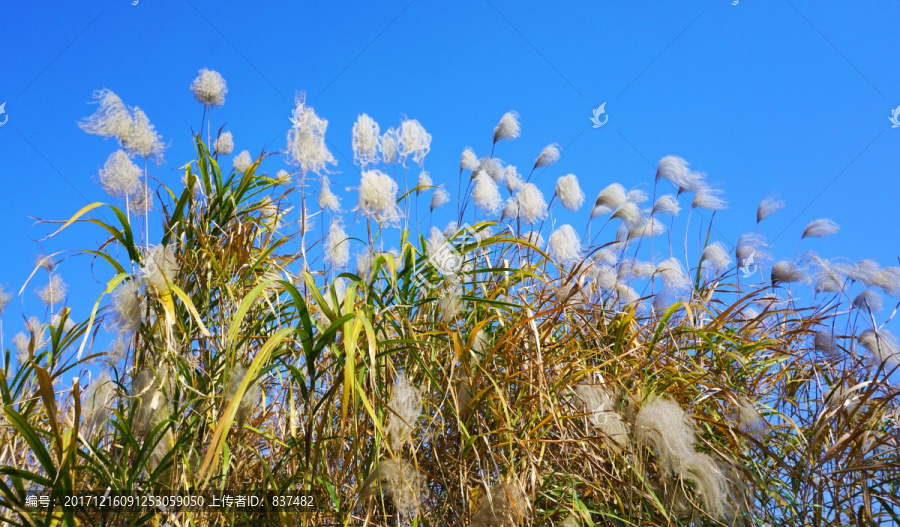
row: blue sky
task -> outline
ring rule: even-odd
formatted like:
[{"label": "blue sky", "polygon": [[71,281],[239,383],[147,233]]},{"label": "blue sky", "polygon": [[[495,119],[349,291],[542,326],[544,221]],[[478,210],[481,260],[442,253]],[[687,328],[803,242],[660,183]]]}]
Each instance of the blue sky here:
[{"label": "blue sky", "polygon": [[[900,48],[896,44],[899,2],[837,3],[741,0],[630,3],[582,2],[560,5],[500,0],[442,3],[427,0],[369,3],[275,2],[118,0],[54,5],[42,2],[10,2],[4,9],[0,48],[0,103],[6,102],[0,136],[3,189],[0,211],[0,282],[16,292],[32,270],[36,252],[96,246],[99,232],[80,225],[58,239],[37,243],[49,230],[31,218],[64,219],[89,202],[107,199],[92,178],[116,145],[79,131],[75,123],[92,112],[91,93],[105,86],[145,111],[168,143],[167,162],[150,172],[175,186],[182,175],[176,168],[193,158],[189,132],[200,125],[202,110],[187,87],[204,66],[222,72],[229,89],[224,107],[213,112],[214,127],[226,123],[235,136],[236,150],[283,149],[295,91],[303,90],[319,115],[329,120],[328,137],[340,162],[334,178],[337,189],[359,184],[352,158],[350,131],[358,113],[369,113],[385,130],[405,116],[419,120],[434,137],[425,165],[436,182],[455,183],[460,152],[471,145],[479,155],[488,154],[494,125],[505,111],[518,110],[522,120],[522,138],[498,146],[496,156],[526,172],[542,147],[554,141],[564,148],[561,160],[538,179],[549,195],[556,177],[575,172],[591,203],[599,190],[614,181],[651,190],[655,164],[663,155],[678,154],[723,186],[731,206],[716,217],[717,239],[733,243],[741,233],[755,229],[756,204],[769,193],[778,192],[788,204],[785,210],[763,224],[763,232],[776,241],[776,253],[790,258],[805,224],[821,216],[835,220],[843,229],[831,238],[803,242],[827,257],[874,258],[884,265],[896,265],[900,250],[896,208],[900,198],[897,157],[900,134],[887,119],[900,103]],[[85,317],[111,270],[82,257],[62,264],[76,318]],[[22,324],[20,316],[45,313],[31,291],[46,280],[39,278],[4,314],[6,345]],[[609,120],[603,128],[591,128],[591,110],[605,102]],[[587,208],[576,215],[558,214],[558,220],[584,226]],[[274,174],[284,163],[276,157],[263,166]],[[342,193],[346,209],[353,203],[352,193]]]}]

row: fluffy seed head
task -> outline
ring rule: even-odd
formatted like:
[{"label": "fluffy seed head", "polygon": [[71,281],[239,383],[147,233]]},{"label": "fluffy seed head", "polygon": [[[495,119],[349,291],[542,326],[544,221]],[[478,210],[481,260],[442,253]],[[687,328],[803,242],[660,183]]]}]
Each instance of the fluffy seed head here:
[{"label": "fluffy seed head", "polygon": [[545,219],[548,214],[548,206],[541,191],[532,183],[527,183],[522,188],[516,197],[518,207],[519,219],[526,224],[534,224],[536,221]]},{"label": "fluffy seed head", "polygon": [[690,280],[681,263],[677,258],[671,257],[661,262],[657,267],[656,272],[657,276],[662,278],[665,288],[670,291],[682,291],[691,287]]},{"label": "fluffy seed head", "polygon": [[872,285],[880,288],[884,293],[894,297],[900,296],[900,267],[889,267],[878,272],[871,281]]},{"label": "fluffy seed head", "polygon": [[299,95],[296,100],[291,120],[292,126],[288,133],[287,140],[287,159],[289,163],[300,167],[302,173],[306,174],[310,172],[319,173],[324,172],[329,164],[336,164],[335,159],[327,147],[325,137],[328,121],[317,116],[313,108],[305,104],[305,99],[303,95]]},{"label": "fluffy seed head", "polygon": [[147,158],[154,157],[158,162],[161,161],[165,147],[160,136],[145,113],[140,108],[136,107],[133,110],[133,115],[128,134],[121,138],[122,145],[129,154]]},{"label": "fluffy seed head", "polygon": [[617,453],[621,452],[623,447],[629,443],[629,433],[628,428],[621,416],[616,410],[616,405],[603,385],[578,384],[572,388],[581,403],[582,411],[588,414],[588,423],[591,428],[599,429],[603,434],[610,449]]},{"label": "fluffy seed head", "polygon": [[627,193],[625,189],[621,184],[613,183],[602,190],[599,194],[595,202],[591,215],[592,218],[612,212],[622,206],[627,200]]},{"label": "fluffy seed head", "polygon": [[399,512],[409,518],[414,518],[419,514],[423,487],[425,483],[425,476],[406,460],[400,459],[381,459],[378,463],[378,467],[370,474],[361,487],[361,500],[384,492],[389,495],[394,506]]},{"label": "fluffy seed head", "polygon": [[740,236],[735,249],[735,253],[738,267],[743,267],[749,263],[751,256],[757,265],[763,260],[768,258],[768,254],[766,250],[769,246],[765,238],[761,235],[754,233],[746,233]]},{"label": "fluffy seed head", "polygon": [[52,306],[63,301],[66,295],[68,288],[67,284],[62,280],[61,276],[57,274],[52,274],[48,284],[36,290],[38,296],[44,304]]},{"label": "fluffy seed head", "polygon": [[831,331],[821,330],[815,334],[814,341],[814,349],[822,352],[830,357],[834,357],[838,348],[836,341]]},{"label": "fluffy seed head", "polygon": [[381,156],[384,163],[389,164],[395,163],[397,159],[397,153],[400,138],[398,129],[393,128],[389,128],[384,134],[381,139],[379,147],[381,152]]},{"label": "fluffy seed head", "polygon": [[512,141],[520,136],[520,126],[518,113],[512,111],[504,114],[495,128],[493,138],[493,143],[496,143],[500,140],[508,140]]},{"label": "fluffy seed head", "polygon": [[706,186],[704,186],[696,191],[692,204],[692,208],[701,208],[714,211],[726,209],[727,203],[722,196],[722,191],[717,188]]},{"label": "fluffy seed head", "polygon": [[12,300],[12,295],[8,292],[0,285],[0,315],[2,315],[6,308]]},{"label": "fluffy seed head", "polygon": [[659,161],[656,174],[656,182],[663,180],[669,181],[675,188],[680,188],[681,184],[690,173],[688,161],[678,156],[673,155],[669,155],[664,157]]},{"label": "fluffy seed head", "polygon": [[521,236],[522,240],[532,244],[538,248],[544,248],[544,239],[540,232],[534,231],[528,231]]},{"label": "fluffy seed head", "polygon": [[403,215],[397,203],[398,184],[388,175],[375,169],[362,172],[357,208],[367,218],[374,219],[381,225],[395,225]]},{"label": "fluffy seed head", "polygon": [[141,277],[162,294],[168,292],[170,288],[169,284],[173,282],[176,275],[180,269],[180,264],[176,258],[174,246],[170,245],[166,246],[158,245],[151,248],[144,258],[144,264],[141,268]]},{"label": "fluffy seed head", "polygon": [[666,194],[658,198],[651,211],[651,215],[666,215],[674,217],[677,216],[681,208],[676,196],[670,194]]},{"label": "fluffy seed head", "polygon": [[115,93],[105,88],[94,93],[93,97],[99,105],[97,111],[89,117],[79,123],[79,127],[87,133],[107,138],[114,137],[120,141],[131,133],[132,119],[127,107]]},{"label": "fluffy seed head", "polygon": [[423,170],[418,176],[416,186],[418,187],[415,194],[419,195],[423,190],[427,190],[427,187],[433,186],[433,182],[431,177],[429,173]]},{"label": "fluffy seed head", "polygon": [[869,329],[863,332],[858,337],[859,343],[871,353],[877,361],[884,364],[889,373],[900,365],[900,346],[892,333],[887,330],[883,329],[877,331]]},{"label": "fluffy seed head", "polygon": [[489,215],[495,215],[500,212],[502,205],[500,193],[497,185],[486,172],[478,170],[475,174],[474,179],[475,183],[472,193],[474,204]]},{"label": "fluffy seed head", "polygon": [[120,198],[124,198],[138,191],[140,187],[140,179],[143,171],[133,162],[123,150],[117,150],[109,156],[103,167],[99,171],[99,182],[104,191],[112,197]]},{"label": "fluffy seed head", "polygon": [[110,326],[117,329],[121,333],[131,333],[139,327],[145,304],[142,300],[139,283],[133,280],[129,280],[124,282],[113,292],[111,305],[112,309],[112,318]]},{"label": "fluffy seed head", "polygon": [[399,153],[405,167],[407,158],[411,156],[418,165],[422,166],[425,157],[430,150],[430,145],[432,137],[417,120],[405,120],[401,123],[399,139]]},{"label": "fluffy seed head", "polygon": [[[239,403],[236,415],[236,420],[239,429],[242,429],[247,420],[252,414],[259,402],[261,397],[261,390],[258,382],[251,382],[244,393]],[[236,396],[241,384],[244,380],[248,371],[247,368],[237,364],[231,373],[228,384],[225,390],[225,404],[230,403]]]},{"label": "fluffy seed head", "polygon": [[648,220],[643,211],[635,203],[627,202],[620,207],[619,207],[611,217],[613,219],[620,219],[625,226],[630,230],[644,225]]},{"label": "fluffy seed head", "polygon": [[391,398],[388,404],[391,413],[388,424],[385,430],[389,444],[394,452],[398,452],[406,442],[410,440],[411,432],[415,427],[420,414],[421,396],[420,390],[411,384],[405,375],[401,373],[397,377],[394,383]]},{"label": "fluffy seed head", "polygon": [[497,485],[491,488],[490,495],[484,499],[472,515],[470,526],[475,527],[517,527],[525,523],[530,513],[530,504],[526,496],[517,482],[511,482]]},{"label": "fluffy seed head", "polygon": [[432,198],[430,206],[430,210],[433,211],[437,208],[442,206],[449,202],[451,198],[450,193],[445,189],[443,185],[441,185],[436,189]]},{"label": "fluffy seed head", "polygon": [[331,191],[330,181],[327,176],[322,176],[322,187],[318,199],[318,203],[321,208],[333,212],[338,212],[341,210],[339,197]]},{"label": "fluffy seed head", "polygon": [[250,154],[247,150],[244,150],[233,158],[233,164],[235,171],[240,172],[245,172],[247,168],[251,165],[252,161]]},{"label": "fluffy seed head", "polygon": [[471,147],[466,147],[463,152],[461,156],[460,165],[460,171],[467,170],[473,171],[478,168],[479,164],[478,158],[477,156]]},{"label": "fluffy seed head", "polygon": [[807,226],[804,230],[801,238],[814,237],[824,237],[829,236],[838,232],[841,228],[836,223],[829,219],[817,219],[807,225]]},{"label": "fluffy seed head", "polygon": [[585,199],[584,193],[581,189],[577,178],[573,173],[559,178],[556,185],[555,194],[559,198],[564,208],[570,211],[576,211],[581,207]]},{"label": "fluffy seed head", "polygon": [[533,169],[541,168],[549,166],[557,162],[560,156],[558,145],[554,144],[550,144],[543,149],[535,162]]},{"label": "fluffy seed head", "polygon": [[328,234],[325,241],[325,255],[326,261],[336,268],[342,268],[349,262],[350,254],[350,241],[345,231],[339,218],[336,218],[331,221]]},{"label": "fluffy seed head", "polygon": [[504,175],[503,179],[506,185],[507,190],[512,194],[522,188],[525,184],[525,183],[521,176],[517,171],[515,166],[510,165],[504,168]]},{"label": "fluffy seed head", "polygon": [[108,406],[114,395],[115,386],[106,370],[102,370],[82,394],[81,405],[84,422],[82,433],[91,441],[94,437],[105,425],[109,418],[110,411]]},{"label": "fluffy seed head", "polygon": [[702,265],[712,267],[716,272],[720,272],[729,267],[732,262],[729,252],[722,242],[713,242],[706,247],[703,252],[701,257]]},{"label": "fluffy seed head", "polygon": [[644,218],[643,222],[628,231],[627,239],[630,240],[634,238],[643,238],[657,236],[667,233],[667,227],[662,221],[655,217],[651,217],[649,218]]},{"label": "fluffy seed head", "polygon": [[500,159],[485,156],[479,160],[479,165],[477,170],[488,174],[494,182],[498,185],[506,179],[506,172]]},{"label": "fluffy seed head", "polygon": [[519,215],[519,208],[517,199],[514,197],[510,197],[505,201],[502,213],[501,214],[501,221],[508,219],[516,219]]},{"label": "fluffy seed head", "polygon": [[221,107],[225,101],[225,94],[228,92],[225,80],[218,72],[204,68],[199,71],[199,75],[194,80],[190,88],[197,101],[207,106]]},{"label": "fluffy seed head", "polygon": [[380,129],[378,124],[370,117],[366,114],[360,114],[352,129],[352,146],[354,154],[354,161],[364,167],[368,164],[373,164],[378,162],[378,152],[380,144]]},{"label": "fluffy seed head", "polygon": [[882,297],[875,291],[869,289],[862,292],[853,299],[853,305],[857,308],[873,312],[881,312],[883,305]]},{"label": "fluffy seed head", "polygon": [[758,206],[757,217],[757,223],[759,223],[765,219],[775,214],[784,208],[785,202],[776,195],[770,195],[762,200]]},{"label": "fluffy seed head", "polygon": [[548,242],[548,252],[552,256],[562,265],[567,265],[572,263],[580,257],[581,253],[581,247],[580,240],[574,228],[567,224],[562,226],[552,233]]},{"label": "fluffy seed head", "polygon": [[214,144],[214,154],[229,155],[233,152],[234,146],[233,135],[231,131],[226,131],[217,138]]},{"label": "fluffy seed head", "polygon": [[784,260],[776,263],[773,267],[771,273],[771,279],[773,283],[781,282],[786,283],[790,283],[801,282],[807,279],[806,273],[792,262]]}]

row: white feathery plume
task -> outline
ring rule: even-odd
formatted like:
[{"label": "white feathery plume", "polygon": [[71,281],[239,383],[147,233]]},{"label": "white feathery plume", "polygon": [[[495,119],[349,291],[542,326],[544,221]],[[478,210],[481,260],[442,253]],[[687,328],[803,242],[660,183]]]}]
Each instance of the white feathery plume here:
[{"label": "white feathery plume", "polygon": [[489,496],[484,498],[472,515],[470,523],[470,527],[516,527],[527,523],[531,506],[526,496],[517,482],[497,484],[491,488]]},{"label": "white feathery plume", "polygon": [[721,189],[707,186],[703,186],[697,190],[692,201],[692,208],[701,208],[715,211],[727,208],[727,201],[722,197],[722,193]]},{"label": "white feathery plume", "polygon": [[385,164],[392,164],[396,162],[399,143],[399,131],[394,128],[389,128],[383,135],[379,144],[382,159]]},{"label": "white feathery plume", "polygon": [[225,95],[228,91],[224,78],[216,71],[204,68],[199,71],[199,75],[193,81],[190,88],[197,101],[207,106],[214,106],[219,107],[223,105],[225,101]]},{"label": "white feathery plume", "polygon": [[401,459],[380,459],[377,467],[362,484],[361,489],[360,499],[364,499],[380,494],[383,490],[390,497],[395,509],[410,519],[419,515],[423,493],[422,489],[426,482],[425,475],[420,472],[408,461]]},{"label": "white feathery plume", "polygon": [[479,165],[477,171],[481,171],[487,173],[495,183],[499,185],[500,183],[505,181],[506,177],[506,172],[500,159],[485,156],[479,160]]},{"label": "white feathery plume", "polygon": [[108,405],[113,397],[115,386],[106,370],[102,370],[82,394],[81,403],[82,410],[81,415],[84,420],[82,432],[89,441],[93,441],[94,437],[108,421],[110,413]]},{"label": "white feathery plume", "polygon": [[623,260],[619,265],[617,273],[617,277],[619,280],[626,281],[635,278],[648,278],[652,276],[656,273],[656,266],[651,262],[644,262],[633,258],[631,259]]},{"label": "white feathery plume", "polygon": [[670,291],[680,291],[691,288],[691,284],[686,272],[680,261],[677,258],[671,257],[657,264],[656,273],[662,278],[665,288]]},{"label": "white feathery plume", "polygon": [[536,221],[545,219],[548,214],[548,206],[543,195],[534,183],[527,183],[522,188],[517,195],[516,199],[518,206],[518,216],[521,221],[527,224],[534,224]]},{"label": "white feathery plume", "polygon": [[233,152],[234,146],[233,135],[231,131],[226,131],[217,138],[214,144],[214,154],[229,155]]},{"label": "white feathery plume", "polygon": [[404,166],[406,166],[406,159],[411,156],[418,165],[422,166],[425,157],[430,150],[430,145],[432,137],[424,128],[418,120],[407,120],[402,121],[400,129],[398,150]]},{"label": "white feathery plume", "polygon": [[357,209],[367,218],[374,219],[381,225],[395,225],[403,215],[397,202],[398,185],[390,176],[374,169],[362,173]]},{"label": "white feathery plume", "polygon": [[473,171],[477,169],[479,165],[478,157],[477,156],[471,147],[466,147],[462,153],[460,163],[460,171],[467,170]]},{"label": "white feathery plume", "polygon": [[61,329],[65,333],[69,332],[76,325],[75,321],[71,317],[71,310],[67,308],[54,314],[51,318],[51,326],[55,328],[60,329],[60,325],[62,321],[62,316],[65,311],[66,313],[66,318],[64,323]]},{"label": "white feathery plume", "polygon": [[785,260],[775,263],[771,272],[771,281],[774,283],[780,282],[787,283],[792,283],[805,281],[807,277],[805,272],[792,262]]},{"label": "white feathery plume", "polygon": [[606,264],[613,265],[617,264],[619,260],[615,247],[606,247],[599,250],[594,254],[593,260],[597,262]]},{"label": "white feathery plume", "polygon": [[816,333],[814,339],[814,349],[822,352],[830,357],[834,357],[838,349],[836,340],[831,331],[821,330]]},{"label": "white feathery plume", "polygon": [[321,180],[322,187],[318,197],[318,203],[321,208],[333,212],[339,212],[341,209],[339,197],[332,192],[329,178],[326,176],[322,176],[322,182]]},{"label": "white feathery plume", "polygon": [[785,202],[776,195],[770,195],[763,199],[758,206],[757,215],[757,223],[759,223],[765,219],[775,214],[784,208]]},{"label": "white feathery plume", "polygon": [[756,434],[768,427],[768,424],[756,408],[752,401],[743,396],[739,396],[736,406],[737,408],[737,414],[738,428],[745,432],[752,434]]},{"label": "white feathery plume", "polygon": [[604,290],[613,290],[617,282],[617,274],[615,268],[607,264],[596,264],[596,262],[591,269],[592,280],[597,287]]},{"label": "white feathery plume", "polygon": [[482,171],[477,171],[474,178],[475,183],[472,194],[475,205],[490,215],[495,215],[500,212],[502,205],[500,193],[496,184],[486,172]]},{"label": "white feathery plume", "polygon": [[99,171],[99,182],[104,191],[112,197],[124,198],[133,194],[139,190],[142,171],[128,156],[123,150],[117,150],[110,155],[104,165]]},{"label": "white feathery plume", "polygon": [[557,162],[560,156],[560,152],[557,144],[554,143],[547,146],[543,149],[534,164],[533,170],[539,168],[547,167]]},{"label": "white feathery plume", "polygon": [[817,219],[807,225],[807,226],[804,230],[801,238],[816,237],[816,238],[829,236],[838,232],[841,228],[836,223],[829,219]]},{"label": "white feathery plume", "polygon": [[280,184],[287,185],[291,183],[291,176],[289,172],[284,169],[280,169],[276,174],[275,179]]},{"label": "white feathery plume", "polygon": [[373,264],[374,263],[375,255],[371,249],[368,249],[364,252],[357,255],[357,275],[364,280],[367,280]]},{"label": "white feathery plume", "polygon": [[[239,429],[242,429],[246,421],[252,414],[261,399],[261,389],[258,382],[254,381],[249,384],[242,397],[238,405],[236,416],[236,422]],[[241,365],[236,365],[230,375],[228,383],[224,391],[225,400],[227,404],[234,400],[241,385],[247,375],[248,369]]]},{"label": "white feathery plume", "polygon": [[882,270],[881,266],[876,261],[869,259],[864,259],[847,268],[846,276],[850,279],[864,284],[870,286],[874,285],[874,282],[877,276]]},{"label": "white feathery plume", "polygon": [[36,290],[38,296],[44,304],[52,306],[53,305],[61,302],[65,297],[68,289],[67,285],[58,274],[52,274],[48,284]]},{"label": "white feathery plume", "polygon": [[529,231],[520,235],[520,239],[526,242],[531,244],[540,249],[544,247],[545,240],[539,231]]},{"label": "white feathery plume", "polygon": [[512,141],[520,136],[520,129],[519,116],[517,112],[511,111],[503,115],[495,128],[493,138],[493,143],[496,143],[500,140],[507,140]]},{"label": "white feathery plume", "polygon": [[53,258],[42,253],[36,256],[35,261],[36,266],[41,268],[49,272],[53,271],[57,263]]},{"label": "white feathery plume", "polygon": [[451,197],[449,192],[444,188],[443,184],[436,189],[431,201],[430,210],[433,211],[437,208],[442,206],[450,201]]},{"label": "white feathery plume", "polygon": [[764,236],[754,233],[746,233],[740,236],[735,249],[735,253],[738,267],[744,267],[752,257],[754,263],[758,265],[763,260],[768,258],[767,250],[769,246]]},{"label": "white feathery plume", "polygon": [[458,287],[446,292],[440,296],[438,303],[438,308],[442,318],[445,322],[449,323],[456,319],[461,307],[461,293]]},{"label": "white feathery plume", "polygon": [[666,194],[659,197],[656,201],[651,212],[651,216],[659,214],[660,215],[665,215],[674,217],[678,215],[681,209],[681,208],[676,196],[670,194]]},{"label": "white feathery plume", "polygon": [[652,237],[661,235],[667,233],[667,227],[662,221],[655,217],[646,218],[641,224],[628,231],[627,239]]},{"label": "white feathery plume", "polygon": [[640,301],[640,296],[634,289],[624,282],[616,282],[613,288],[613,291],[618,301],[627,306],[630,305],[635,304]]},{"label": "white feathery plume", "polygon": [[872,281],[872,285],[873,285],[879,288],[886,294],[890,296],[896,297],[900,296],[900,267],[888,267],[877,273]]},{"label": "white feathery plume", "polygon": [[449,238],[455,235],[459,230],[459,224],[455,221],[450,221],[445,227],[442,233],[446,237],[444,238]]},{"label": "white feathery plume", "polygon": [[352,131],[352,147],[354,154],[354,162],[364,167],[368,164],[373,164],[378,162],[378,153],[381,139],[379,124],[366,114],[360,114],[353,126]]},{"label": "white feathery plume", "polygon": [[581,189],[577,177],[573,174],[569,174],[559,178],[556,185],[555,194],[559,198],[564,208],[570,211],[576,211],[581,207],[585,199],[585,194]]},{"label": "white feathery plume", "polygon": [[252,161],[250,154],[247,150],[243,150],[237,155],[233,159],[233,166],[236,172],[244,172],[251,165]]},{"label": "white feathery plume", "polygon": [[161,161],[165,147],[160,136],[145,113],[140,108],[136,107],[133,110],[133,115],[130,128],[128,134],[120,139],[126,151],[133,155],[138,155],[145,158],[154,157],[157,162]]},{"label": "white feathery plume", "polygon": [[854,298],[853,303],[854,307],[873,312],[881,312],[883,305],[882,297],[876,292],[870,289],[861,292]]},{"label": "white feathery plume", "polygon": [[9,304],[13,298],[12,294],[8,293],[1,285],[0,288],[0,315],[2,315],[6,308]]},{"label": "white feathery plume", "polygon": [[424,190],[428,189],[422,187],[432,187],[433,183],[432,179],[429,173],[423,170],[422,170],[419,175],[417,179],[417,187],[416,194],[418,195]]},{"label": "white feathery plume", "polygon": [[900,366],[900,346],[892,333],[884,329],[880,329],[877,331],[869,329],[860,334],[858,338],[861,345],[867,350],[874,355],[875,359],[884,364],[889,373]]},{"label": "white feathery plume", "polygon": [[690,172],[688,162],[684,159],[678,156],[672,155],[667,155],[660,160],[658,164],[655,181],[665,180],[670,182],[676,188],[680,188],[682,183],[686,178]]},{"label": "white feathery plume", "polygon": [[329,231],[325,241],[325,258],[333,267],[340,268],[344,267],[348,263],[350,256],[350,240],[345,231],[339,218],[334,218],[330,224]]},{"label": "white feathery plume", "polygon": [[153,206],[154,198],[154,193],[147,191],[146,180],[142,179],[139,183],[139,187],[138,191],[129,196],[131,207],[135,214],[142,215],[149,213]]},{"label": "white feathery plume", "polygon": [[548,242],[548,253],[557,260],[558,264],[565,265],[570,264],[577,260],[581,255],[582,250],[580,240],[574,228],[570,225],[566,224],[561,226],[555,231],[551,235]]},{"label": "white feathery plume", "polygon": [[415,427],[420,414],[421,396],[421,391],[410,383],[405,375],[401,373],[397,377],[394,383],[391,397],[388,406],[390,411],[388,421],[385,431],[389,443],[394,453],[399,452],[403,445],[410,440],[411,432]]},{"label": "white feathery plume", "polygon": [[174,246],[170,245],[166,246],[158,245],[151,248],[145,255],[144,260],[144,264],[141,268],[141,278],[144,279],[160,293],[165,293],[169,291],[169,284],[173,282],[176,275],[180,269],[180,264],[177,259],[175,253]]},{"label": "white feathery plume", "polygon": [[291,118],[292,126],[287,135],[287,159],[289,163],[299,167],[304,175],[310,172],[320,173],[326,170],[328,164],[336,164],[335,159],[327,147],[325,137],[328,121],[319,117],[312,107],[306,105],[304,95],[299,95],[295,102],[295,107]]},{"label": "white feathery plume", "polygon": [[505,201],[501,216],[501,221],[508,219],[514,219],[518,218],[519,214],[519,208],[517,199],[514,197],[510,197]]},{"label": "white feathery plume", "polygon": [[114,92],[104,88],[93,93],[93,97],[100,106],[95,113],[79,123],[79,127],[87,133],[107,138],[114,137],[121,142],[122,138],[126,137],[131,133],[132,117],[126,106]]},{"label": "white feathery plume", "polygon": [[674,296],[672,292],[664,289],[654,295],[651,303],[651,307],[654,311],[661,312],[665,312],[675,301]]},{"label": "white feathery plume", "polygon": [[832,264],[829,260],[821,258],[812,253],[808,253],[805,257],[809,259],[815,268],[815,272],[811,275],[810,279],[813,290],[816,294],[821,293],[833,293],[841,291],[844,287],[845,274],[847,271],[852,272],[854,268],[845,266],[838,264]]},{"label": "white feathery plume", "polygon": [[710,244],[704,249],[701,258],[702,264],[700,265],[711,267],[718,273],[728,268],[732,264],[732,259],[723,243],[718,241]]},{"label": "white feathery plume", "polygon": [[703,173],[690,171],[683,178],[678,187],[678,195],[687,192],[691,192],[695,193],[709,186],[706,180],[706,174]]},{"label": "white feathery plume", "polygon": [[578,384],[574,386],[573,390],[581,402],[583,412],[589,414],[588,421],[590,427],[601,430],[609,447],[613,452],[620,453],[623,447],[629,444],[629,433],[628,428],[621,416],[616,410],[616,405],[603,385]]},{"label": "white feathery plume", "polygon": [[139,327],[144,309],[145,304],[141,295],[140,284],[134,280],[129,280],[120,284],[118,288],[113,292],[111,301],[112,313],[111,327],[115,328],[121,333],[129,333],[134,331]]},{"label": "white feathery plume", "polygon": [[626,195],[626,200],[631,203],[639,205],[649,200],[649,197],[646,192],[640,189],[633,189],[628,191]]},{"label": "white feathery plume", "polygon": [[619,207],[611,217],[613,219],[620,219],[625,226],[630,230],[640,226],[647,222],[647,218],[642,210],[635,203],[627,202]]},{"label": "white feathery plume", "polygon": [[517,171],[515,166],[510,165],[504,168],[505,175],[504,179],[507,189],[511,194],[521,189],[525,184],[525,183],[521,176]]},{"label": "white feathery plume", "polygon": [[618,183],[612,183],[600,192],[596,200],[591,214],[591,218],[610,213],[617,209],[627,202],[627,193],[624,187]]},{"label": "white feathery plume", "polygon": [[19,332],[13,337],[12,342],[17,351],[16,359],[19,364],[23,364],[29,360],[29,352],[30,338],[23,332]]}]

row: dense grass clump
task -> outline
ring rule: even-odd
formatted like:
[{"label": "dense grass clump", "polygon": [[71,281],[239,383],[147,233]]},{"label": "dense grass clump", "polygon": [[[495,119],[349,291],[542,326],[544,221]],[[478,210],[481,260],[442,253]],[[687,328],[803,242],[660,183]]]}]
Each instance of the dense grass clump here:
[{"label": "dense grass clump", "polygon": [[[269,175],[246,150],[226,161],[235,145],[230,131],[210,136],[210,109],[224,104],[225,80],[206,69],[191,88],[204,107],[205,132],[193,136],[197,156],[185,164],[180,186],[153,185],[141,163],[162,157],[162,143],[149,121],[107,90],[99,93],[100,109],[82,127],[118,141],[122,149],[106,165],[99,181],[117,202],[87,205],[58,227],[54,237],[81,223],[97,228],[99,247],[82,250],[107,283],[87,320],[70,321],[58,264],[39,260],[49,279],[40,294],[51,314],[45,322],[35,318],[5,354],[0,387],[4,411],[0,427],[0,519],[13,525],[220,525],[268,522],[280,525],[607,525],[886,525],[899,520],[898,344],[879,316],[887,297],[900,295],[900,269],[871,262],[828,261],[810,252],[772,264],[769,245],[757,228],[732,247],[711,238],[712,224],[701,213],[725,208],[723,193],[675,155],[662,158],[652,194],[613,183],[599,193],[582,230],[567,224],[548,229],[555,207],[578,211],[586,199],[575,175],[561,176],[549,201],[531,179],[561,156],[555,144],[544,148],[526,176],[495,158],[464,151],[457,176],[443,183],[423,169],[432,138],[418,121],[408,120],[382,134],[377,123],[363,114],[353,128],[354,158],[360,168],[357,204],[347,206],[331,189],[335,161],[324,138],[328,123],[299,98],[283,159],[294,168]],[[26,506],[29,491],[106,491],[312,490],[318,499],[312,512],[257,515],[232,511],[137,509],[112,513]],[[700,245],[691,247],[672,232],[683,203],[703,222]],[[447,229],[423,228],[417,209],[428,207],[429,225],[449,203],[452,186],[459,186],[458,206]],[[517,113],[505,114],[493,134],[492,150],[522,134]],[[835,234],[838,225],[818,219],[803,232],[809,238]],[[757,225],[784,206],[774,197],[760,205]],[[791,293],[810,286],[814,300],[800,304]],[[771,271],[770,281],[748,276],[756,267]],[[162,235],[149,240],[151,222]],[[678,194],[656,194],[672,184]],[[608,222],[619,230],[603,238]]]}]

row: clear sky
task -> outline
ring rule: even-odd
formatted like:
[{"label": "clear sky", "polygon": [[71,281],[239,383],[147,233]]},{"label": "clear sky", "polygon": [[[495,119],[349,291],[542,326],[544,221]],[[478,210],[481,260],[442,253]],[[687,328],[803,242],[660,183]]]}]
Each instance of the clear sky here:
[{"label": "clear sky", "polygon": [[[81,132],[75,123],[93,112],[90,93],[105,86],[145,111],[169,145],[165,163],[151,173],[174,186],[182,175],[176,168],[193,158],[190,131],[200,125],[202,109],[187,89],[201,67],[219,70],[229,84],[225,107],[213,111],[213,124],[233,130],[237,150],[283,149],[295,91],[306,91],[309,104],[329,123],[327,136],[338,162],[335,188],[359,184],[352,158],[350,131],[358,113],[369,113],[385,130],[405,116],[419,120],[434,137],[425,165],[436,182],[455,183],[460,152],[471,145],[480,156],[489,152],[493,127],[504,112],[515,109],[522,117],[522,138],[498,146],[497,156],[527,172],[541,148],[554,141],[564,148],[561,160],[538,179],[549,196],[557,176],[575,172],[591,203],[599,190],[613,181],[650,190],[657,161],[666,154],[679,154],[724,187],[730,206],[716,216],[717,239],[734,244],[741,233],[755,229],[755,206],[768,193],[777,192],[788,202],[785,210],[762,225],[779,253],[790,258],[805,224],[824,216],[842,225],[837,236],[803,243],[828,257],[874,258],[884,265],[896,265],[900,250],[897,207],[900,200],[897,159],[900,130],[891,128],[891,111],[900,105],[900,2],[726,1],[538,3],[505,1],[251,2],[199,0],[107,0],[88,2],[5,2],[0,33],[0,104],[6,102],[0,135],[3,189],[0,193],[0,282],[16,292],[31,272],[36,252],[96,246],[99,231],[80,225],[58,239],[35,243],[50,231],[32,218],[65,219],[88,202],[108,199],[92,178],[116,145]],[[112,271],[83,258],[63,263],[60,271],[71,287],[73,315],[81,321]],[[20,315],[44,315],[32,289],[47,280],[41,276],[4,314],[6,341],[22,327]],[[605,102],[609,121],[601,128],[591,127],[592,109]],[[570,220],[580,228],[588,214],[587,207]],[[264,166],[273,173],[284,164],[275,157]],[[342,192],[345,208],[353,204],[351,194]]]}]

